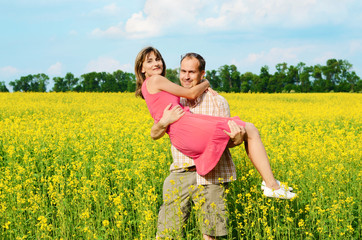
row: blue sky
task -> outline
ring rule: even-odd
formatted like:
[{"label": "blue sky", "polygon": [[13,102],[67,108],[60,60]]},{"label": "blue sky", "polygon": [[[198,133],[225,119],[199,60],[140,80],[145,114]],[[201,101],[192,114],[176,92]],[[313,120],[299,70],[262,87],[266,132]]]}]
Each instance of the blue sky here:
[{"label": "blue sky", "polygon": [[51,78],[57,76],[64,77],[67,72],[71,72],[78,77],[84,73],[95,71],[113,72],[118,69],[128,72],[133,72],[134,58],[143,47],[151,45],[159,49],[165,59],[168,68],[178,68],[181,55],[187,52],[197,52],[205,57],[207,70],[217,69],[221,66],[235,64],[241,73],[249,71],[258,74],[262,65],[267,65],[273,73],[276,64],[284,62],[291,66],[303,61],[308,66],[318,64],[324,65],[329,58],[344,59],[353,64],[353,70],[362,78],[362,1],[358,0],[242,0],[132,0],[18,0],[0,0],[0,81],[5,81],[8,87],[9,82],[29,74],[45,73]]}]

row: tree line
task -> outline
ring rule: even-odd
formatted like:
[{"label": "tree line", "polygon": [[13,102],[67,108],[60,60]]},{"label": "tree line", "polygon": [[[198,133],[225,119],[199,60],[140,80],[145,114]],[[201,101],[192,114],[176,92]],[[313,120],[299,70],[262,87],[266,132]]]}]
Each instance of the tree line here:
[{"label": "tree line", "polygon": [[276,65],[276,70],[274,74],[270,74],[268,66],[262,66],[259,75],[248,72],[241,74],[237,69],[235,65],[225,65],[219,68],[218,71],[213,70],[206,72],[206,79],[208,79],[215,90],[227,92],[266,92],[271,93],[278,92],[328,92],[332,91],[339,92],[362,92],[362,83],[361,78],[352,70],[352,65],[346,60],[329,59],[324,67],[321,65],[307,66],[302,61],[295,66],[292,65],[288,66],[287,63],[280,63]]},{"label": "tree line", "polygon": [[[67,92],[71,91],[78,92],[126,92],[124,91],[134,92],[136,87],[135,74],[125,72],[118,70],[112,73],[102,72],[92,72],[81,75],[80,78],[75,77],[73,73],[68,73],[63,77],[53,77],[54,85],[50,91],[55,92]],[[13,87],[13,92],[46,92],[47,88],[46,87],[49,83],[50,78],[46,74],[42,73],[40,74],[30,75],[19,77],[21,78],[10,82],[9,85]],[[0,83],[0,90],[8,91],[4,83],[5,82]]]},{"label": "tree line", "polygon": [[[223,65],[217,70],[210,70],[206,71],[206,79],[208,79],[212,88],[218,91],[227,92],[259,92],[263,93],[296,92],[362,92],[362,80],[352,69],[352,64],[345,60],[328,59],[325,65],[306,66],[302,61],[295,66],[284,63],[277,64],[275,73],[271,74],[268,66],[262,66],[259,75],[250,72],[240,73],[235,65]],[[112,73],[100,72],[93,72],[84,74],[77,78],[71,73],[67,73],[64,77],[53,77],[54,85],[50,91],[59,92],[75,91],[76,92],[134,92],[136,87],[136,80],[134,74],[118,70]],[[9,85],[13,87],[13,91],[28,92],[46,92],[49,82],[49,78],[45,73],[23,76],[16,80],[10,82]],[[179,69],[166,69],[166,77],[174,82],[179,83]],[[4,82],[0,82],[0,92],[9,92]]]}]

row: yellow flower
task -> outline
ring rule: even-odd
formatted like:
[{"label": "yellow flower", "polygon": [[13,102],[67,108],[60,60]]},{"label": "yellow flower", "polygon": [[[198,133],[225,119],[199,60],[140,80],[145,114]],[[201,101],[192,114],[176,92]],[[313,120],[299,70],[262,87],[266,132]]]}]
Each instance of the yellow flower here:
[{"label": "yellow flower", "polygon": [[109,226],[109,221],[107,220],[103,220],[102,223],[102,225],[106,227]]},{"label": "yellow flower", "polygon": [[11,223],[9,220],[8,222],[6,222],[3,226],[4,229],[9,229],[9,227]]}]

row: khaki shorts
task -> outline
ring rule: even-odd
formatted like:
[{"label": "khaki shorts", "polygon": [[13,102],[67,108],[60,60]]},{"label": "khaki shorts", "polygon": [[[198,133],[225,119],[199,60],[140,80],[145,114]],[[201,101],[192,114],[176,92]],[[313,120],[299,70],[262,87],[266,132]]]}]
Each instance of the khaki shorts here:
[{"label": "khaki shorts", "polygon": [[[200,186],[197,186],[196,181],[196,172],[183,172],[181,173],[172,173],[165,179],[163,189],[163,204],[160,209],[158,219],[158,228],[157,235],[162,238],[166,237],[171,238],[179,237],[183,235],[183,227],[189,217],[191,209],[192,208],[197,211],[199,226],[202,233],[211,236],[224,236],[228,234],[226,210],[225,197],[225,189],[228,184],[216,184]],[[191,200],[194,204],[192,207]]]}]

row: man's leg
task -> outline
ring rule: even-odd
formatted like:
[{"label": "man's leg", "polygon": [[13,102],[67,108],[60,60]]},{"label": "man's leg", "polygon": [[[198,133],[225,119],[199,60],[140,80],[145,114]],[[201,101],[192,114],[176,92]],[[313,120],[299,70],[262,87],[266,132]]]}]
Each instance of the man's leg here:
[{"label": "man's leg", "polygon": [[228,235],[228,226],[227,211],[225,199],[226,196],[225,191],[228,184],[210,184],[212,185],[199,186],[202,188],[197,193],[193,195],[193,201],[194,199],[196,209],[200,209],[199,219],[201,230],[203,234],[204,239],[216,239],[216,237],[220,237]]},{"label": "man's leg", "polygon": [[183,172],[181,173],[172,173],[165,179],[163,187],[163,203],[160,209],[158,218],[158,222],[157,239],[163,238],[167,237],[173,239],[178,239],[182,237],[183,231],[183,227],[185,223],[189,216],[191,208],[190,197],[190,186],[193,185],[196,187],[196,172]]}]

